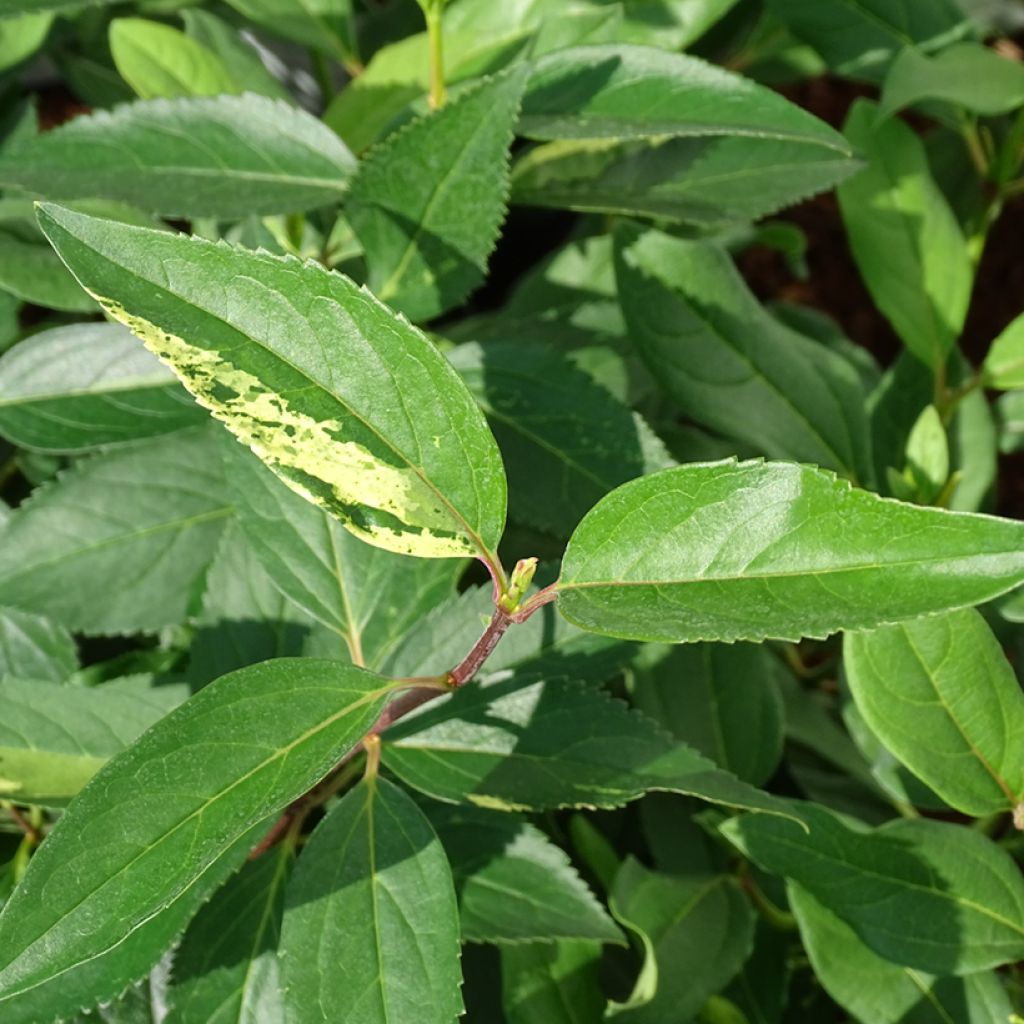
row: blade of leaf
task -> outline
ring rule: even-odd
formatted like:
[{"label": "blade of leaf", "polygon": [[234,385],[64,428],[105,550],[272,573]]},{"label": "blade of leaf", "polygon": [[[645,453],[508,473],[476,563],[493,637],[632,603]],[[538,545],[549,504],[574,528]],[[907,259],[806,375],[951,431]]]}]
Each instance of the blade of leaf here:
[{"label": "blade of leaf", "polygon": [[993,632],[979,613],[970,609],[862,633],[849,633],[844,640],[844,664],[850,691],[869,726],[896,757],[954,808],[976,817],[1011,810],[1024,819],[1024,696],[1016,676]]},{"label": "blade of leaf", "polygon": [[1009,998],[994,971],[983,971],[966,976],[937,978],[914,969],[896,965],[875,954],[857,938],[856,933],[800,886],[791,882],[787,887],[790,906],[798,921],[802,939],[817,977],[832,997],[859,1020],[868,1020],[881,1024],[947,1024],[951,1021],[961,1021],[965,1024],[989,1024],[1013,1018]]},{"label": "blade of leaf", "polygon": [[769,815],[741,816],[722,823],[719,831],[760,867],[796,882],[847,924],[871,950],[894,963],[940,975],[972,973],[1019,959],[1024,951],[1024,879],[1008,854],[979,832],[951,824],[921,819],[894,821],[872,831],[857,823],[849,825],[820,806],[800,803],[798,807],[810,831],[802,834],[793,823]]},{"label": "blade of leaf", "polygon": [[744,783],[683,744],[672,740],[651,721],[594,687],[556,679],[543,681],[515,675],[468,687],[395,724],[384,734],[383,762],[406,783],[440,800],[505,810],[539,810],[569,806],[618,807],[649,791],[679,792],[729,806],[788,814],[785,803]]},{"label": "blade of leaf", "polygon": [[219,537],[232,511],[227,499],[215,439],[207,426],[125,446],[81,461],[23,503],[0,527],[0,577],[3,581],[3,601],[22,609],[41,613],[74,630],[89,633],[151,631],[183,621],[189,609],[192,588],[213,557]]},{"label": "blade of leaf", "polygon": [[241,670],[211,683],[107,764],[71,804],[31,862],[27,874],[0,914],[0,1011],[30,1000],[36,1008],[34,1020],[64,1015],[83,1004],[114,995],[151,965],[194,913],[205,894],[197,882],[227,854],[236,866],[258,837],[252,831],[317,781],[363,736],[386,703],[391,683],[357,667],[308,659],[284,659]]},{"label": "blade of leaf", "polygon": [[505,214],[508,189],[508,152],[527,69],[521,65],[466,90],[443,108],[400,129],[374,148],[361,164],[346,205],[346,215],[364,247],[369,286],[378,297],[414,320],[428,320],[458,304],[482,281]]},{"label": "blade of leaf", "polygon": [[42,616],[12,608],[0,608],[0,680],[8,676],[49,682],[62,683],[78,668],[78,658],[76,646],[69,632],[62,626]]},{"label": "blade of leaf", "polygon": [[601,946],[595,942],[578,940],[552,943],[526,943],[502,947],[501,954],[503,1008],[509,1024],[536,1024],[539,1020],[549,1024],[581,1024],[585,1021],[597,1021],[603,1018],[607,1003],[600,984]]},{"label": "blade of leaf", "polygon": [[25,140],[0,154],[0,182],[52,199],[99,197],[122,201],[169,216],[230,218],[294,212],[338,202],[356,168],[356,160],[337,136],[311,115],[286,102],[251,95],[145,100],[76,118],[52,131]]},{"label": "blade of leaf", "polygon": [[131,692],[104,685],[93,687],[59,687],[34,680],[26,681],[11,677],[0,680],[0,797],[50,807],[63,807],[76,795],[109,758],[121,751],[168,712],[166,703],[150,691]]},{"label": "blade of leaf", "polygon": [[506,490],[500,455],[482,414],[454,371],[427,338],[346,278],[311,263],[120,225],[42,203],[38,214],[47,236],[86,289],[177,372],[189,390],[299,493],[323,506],[368,543],[420,557],[480,557],[491,561],[504,524]]},{"label": "blade of leaf", "polygon": [[845,359],[779,323],[760,304],[743,281],[726,251],[712,244],[675,238],[659,231],[626,226],[616,233],[616,272],[623,311],[632,340],[658,380],[688,418],[736,440],[751,443],[767,455],[814,463],[855,478],[871,479],[869,444],[862,389],[855,371]]},{"label": "blade of leaf", "polygon": [[441,844],[423,813],[402,790],[383,779],[371,777],[349,792],[320,824],[303,850],[288,888],[280,942],[289,1019],[309,1024],[356,1020],[370,1024],[453,1024],[462,1012],[458,911],[450,871]]},{"label": "blade of leaf", "polygon": [[354,663],[377,669],[420,617],[451,595],[465,564],[457,560],[409,559],[361,542],[326,513],[295,494],[254,457],[230,441],[223,446],[227,478],[236,498],[239,523],[278,589],[343,640]]},{"label": "blade of leaf", "polygon": [[35,450],[59,453],[78,452],[172,432],[202,421],[204,414],[177,383],[172,373],[136,342],[131,333],[119,325],[104,323],[79,323],[44,331],[25,339],[0,358],[0,433],[17,445]]},{"label": "blade of leaf", "polygon": [[535,63],[523,100],[518,133],[534,139],[599,138],[629,139],[674,136],[727,135],[798,142],[830,149],[848,157],[851,152],[848,142],[818,118],[756,82],[689,55],[621,43],[601,46],[582,46],[551,53]]},{"label": "blade of leaf", "polygon": [[923,143],[910,127],[897,119],[881,120],[874,104],[858,99],[844,124],[847,136],[868,161],[868,168],[840,186],[837,194],[852,253],[874,301],[912,353],[933,369],[943,363],[965,321],[973,274],[966,241],[947,200],[932,178]]},{"label": "blade of leaf", "polygon": [[558,537],[567,537],[586,511],[609,490],[629,479],[674,464],[661,442],[641,417],[619,402],[552,346],[520,341],[460,345],[448,357],[486,414],[502,453],[510,484],[510,514],[518,520],[538,527]]},{"label": "blade of leaf", "polygon": [[443,844],[451,865],[459,906],[463,942],[516,943],[573,939],[623,944],[623,935],[574,869],[567,855],[537,828],[517,816],[468,807],[431,804],[425,809]]},{"label": "blade of leaf", "polygon": [[285,888],[294,854],[289,843],[281,843],[260,857],[244,865],[192,921],[173,957],[172,981],[168,991],[169,1010],[165,1024],[268,1024],[285,1019],[277,948],[283,909]]},{"label": "blade of leaf", "polygon": [[908,505],[855,489],[826,472],[797,464],[725,461],[672,468],[623,485],[593,508],[571,537],[563,561],[557,609],[575,625],[608,635],[663,642],[818,637],[843,629],[863,629],[987,601],[1024,583],[1024,525],[1014,521]]}]

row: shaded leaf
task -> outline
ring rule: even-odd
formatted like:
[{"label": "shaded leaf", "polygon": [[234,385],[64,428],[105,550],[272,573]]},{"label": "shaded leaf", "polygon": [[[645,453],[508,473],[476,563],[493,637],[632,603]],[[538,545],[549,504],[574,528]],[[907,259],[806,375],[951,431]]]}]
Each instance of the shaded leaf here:
[{"label": "shaded leaf", "polygon": [[337,202],[343,195],[356,166],[354,158],[338,137],[312,116],[287,103],[250,94],[174,99],[147,99],[76,118],[55,129],[4,150],[0,160],[0,182],[49,198],[70,199],[92,196],[127,202],[168,216],[233,218],[257,214],[288,213]]},{"label": "shaded leaf", "polygon": [[13,606],[46,615],[72,629],[90,634],[153,630],[183,621],[190,607],[191,590],[212,558],[221,532],[232,510],[227,501],[214,436],[204,427],[130,445],[79,462],[52,483],[38,490],[0,526],[0,570],[4,600]]},{"label": "shaded leaf", "polygon": [[458,910],[450,872],[441,844],[423,813],[402,790],[383,779],[369,778],[348,793],[316,829],[304,849],[287,890],[281,944],[289,1019],[310,1024],[343,1020],[385,1024],[453,1024],[461,1013]]},{"label": "shaded leaf", "polygon": [[1024,883],[1012,859],[982,833],[954,825],[921,819],[892,821],[872,831],[857,823],[846,824],[831,813],[810,803],[797,805],[811,831],[803,835],[796,824],[769,815],[741,816],[719,826],[728,839],[763,869],[796,882],[846,923],[872,951],[892,962],[936,974],[968,974],[1019,959],[1024,949]]},{"label": "shaded leaf", "polygon": [[48,237],[88,290],[114,318],[124,322],[179,374],[188,389],[297,491],[328,510],[368,543],[422,557],[490,557],[503,529],[506,498],[500,455],[483,417],[453,369],[424,336],[346,278],[311,263],[120,225],[43,203],[39,215]]},{"label": "shaded leaf", "polygon": [[427,320],[460,303],[482,280],[505,213],[508,188],[507,153],[525,79],[525,68],[519,67],[466,90],[441,109],[407,125],[373,149],[360,166],[346,208],[346,216],[363,245],[371,290],[382,300],[415,320]]},{"label": "shaded leaf", "polygon": [[42,616],[12,608],[0,608],[0,679],[8,676],[24,679],[58,683],[64,682],[78,668],[78,657],[74,640],[66,629]]},{"label": "shaded leaf", "polygon": [[173,375],[122,326],[105,323],[78,323],[43,331],[25,339],[0,358],[0,433],[16,444],[39,451],[78,452],[172,432],[202,420],[204,414],[178,384]]},{"label": "shaded leaf", "polygon": [[569,540],[558,588],[558,610],[579,627],[626,638],[672,642],[777,638],[822,637],[841,629],[863,629],[987,601],[1024,583],[1024,557],[1021,553],[1022,526],[1018,522],[903,504],[855,489],[826,472],[796,464],[728,461],[672,468],[623,485],[593,508]]},{"label": "shaded leaf", "polygon": [[509,1024],[534,1024],[540,1020],[548,1024],[582,1024],[586,1021],[598,1021],[603,1017],[607,1001],[601,990],[599,973],[601,948],[597,942],[578,940],[549,943],[529,943],[504,946],[501,951],[502,1004]]}]

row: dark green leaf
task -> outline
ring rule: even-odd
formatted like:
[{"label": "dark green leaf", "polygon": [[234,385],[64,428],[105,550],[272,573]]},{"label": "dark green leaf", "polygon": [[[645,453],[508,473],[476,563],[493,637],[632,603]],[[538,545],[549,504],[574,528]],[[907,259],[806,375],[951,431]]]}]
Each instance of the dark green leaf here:
[{"label": "dark green leaf", "polygon": [[684,793],[717,803],[777,813],[784,803],[735,778],[684,744],[673,741],[652,722],[594,687],[559,680],[537,681],[515,675],[510,679],[475,684],[394,725],[386,734],[383,752],[384,763],[408,784],[438,799],[506,810],[544,809],[571,806],[617,807],[651,790]]},{"label": "dark green leaf", "polygon": [[967,30],[968,23],[961,6],[953,0],[930,0],[924,4],[911,0],[833,0],[826,9],[816,0],[768,0],[769,10],[800,39],[812,46],[826,61],[830,67],[844,74],[873,81],[879,80],[893,57],[906,46],[917,44],[930,50],[939,47]]},{"label": "dark green leaf", "polygon": [[782,753],[783,731],[783,707],[774,679],[772,659],[764,647],[750,645],[693,644],[656,652],[636,664],[632,695],[635,705],[673,734],[723,768],[752,784],[761,785],[774,773]]},{"label": "dark green leaf", "polygon": [[213,95],[240,91],[223,63],[212,51],[177,29],[159,22],[138,18],[117,18],[111,23],[109,37],[111,55],[119,73],[138,95],[144,99]]},{"label": "dark green leaf", "polygon": [[803,833],[795,823],[767,815],[743,816],[726,821],[720,829],[738,848],[765,870],[791,878],[848,925],[869,948],[889,961],[936,974],[968,974],[1022,958],[1024,951],[1024,882],[1011,858],[982,833],[954,825],[920,819],[894,821],[872,831],[857,823],[848,825],[823,808],[801,803],[798,808],[811,831]]},{"label": "dark green leaf", "polygon": [[461,806],[434,805],[428,808],[429,816],[445,848],[451,866],[458,896],[463,941],[513,943],[575,939],[622,943],[622,934],[573,868],[566,854],[538,829],[515,816]]},{"label": "dark green leaf", "polygon": [[874,104],[859,99],[849,114],[844,131],[868,161],[868,167],[839,187],[838,196],[850,246],[862,276],[876,304],[913,354],[933,369],[943,363],[963,325],[970,296],[973,272],[964,236],[949,205],[931,176],[923,143],[911,128],[897,119],[881,120]]},{"label": "dark green leaf", "polygon": [[593,509],[572,535],[563,561],[557,608],[575,625],[612,636],[669,642],[779,638],[822,637],[841,629],[865,629],[927,614],[981,603],[1024,583],[1023,525],[1014,521],[907,505],[854,489],[825,471],[787,463],[723,462],[674,468],[622,485]]},{"label": "dark green leaf", "polygon": [[290,490],[254,457],[230,441],[224,447],[228,483],[236,500],[240,524],[276,588],[341,639],[354,663],[378,668],[402,640],[415,621],[450,595],[464,564],[458,561],[410,559],[363,543],[328,515]]},{"label": "dark green leaf", "polygon": [[729,137],[671,138],[662,141],[572,140],[553,142],[532,149],[514,165],[512,175],[512,202],[525,205],[636,215],[680,222],[708,228],[738,221],[756,220],[834,186],[858,169],[859,162],[831,148],[786,140]]},{"label": "dark green leaf", "polygon": [[106,685],[89,688],[7,678],[0,683],[0,797],[59,808],[73,798],[110,757],[120,752],[167,712],[167,703],[151,690],[130,691]]},{"label": "dark green leaf", "polygon": [[608,491],[624,481],[673,464],[663,445],[641,418],[619,402],[558,351],[549,346],[527,342],[493,342],[482,346],[470,343],[457,348],[449,358],[485,411],[502,453],[510,485],[510,513],[516,519],[565,538],[589,508]]},{"label": "dark green leaf", "polygon": [[601,950],[599,943],[581,940],[549,943],[529,943],[506,946],[501,949],[502,987],[502,1003],[509,1024],[582,1024],[603,1019],[607,1002],[601,990],[599,973]]},{"label": "dark green leaf", "polygon": [[285,102],[252,95],[143,100],[74,119],[63,126],[5,150],[0,158],[0,183],[16,186],[47,198],[68,199],[93,196],[124,201],[168,216],[236,218],[252,214],[288,213],[337,202],[343,195],[356,166],[354,158],[338,137],[312,116]]},{"label": "dark green leaf", "polygon": [[896,757],[954,808],[977,817],[1015,809],[1024,821],[1024,693],[995,636],[980,614],[971,609],[863,633],[850,633],[844,641],[844,663],[852,695],[869,726]]},{"label": "dark green leaf", "polygon": [[0,229],[0,289],[26,302],[63,311],[91,313],[96,312],[96,305],[92,298],[82,292],[61,262],[35,230],[23,230],[20,225],[8,225]]},{"label": "dark green leaf", "polygon": [[756,301],[725,251],[708,243],[678,239],[658,231],[627,228],[616,235],[616,269],[621,300],[630,336],[654,374],[688,418],[739,441],[751,443],[767,455],[815,463],[858,479],[871,478],[867,425],[858,375],[845,359],[780,324]]},{"label": "dark green leaf", "polygon": [[222,529],[232,510],[227,502],[215,437],[207,427],[128,445],[80,462],[22,504],[0,528],[0,570],[4,599],[10,605],[44,614],[69,627],[89,634],[153,630],[183,621],[189,609],[191,589],[211,561]]},{"label": "dark green leaf", "polygon": [[683,877],[652,872],[630,856],[617,875],[611,899],[615,916],[638,935],[643,946],[644,965],[627,1002],[614,1006],[614,1018],[630,1024],[661,1024],[668,1019],[689,1020],[699,1011],[705,1000],[724,986],[736,973],[751,951],[755,913],[735,878],[724,875],[694,875]]},{"label": "dark green leaf", "polygon": [[789,900],[800,926],[801,936],[817,977],[832,997],[859,1020],[883,1024],[994,1024],[1011,1019],[1012,1009],[1007,995],[995,973],[988,970],[963,977],[935,977],[912,968],[898,966],[875,954],[857,938],[856,933],[796,883],[788,885]]},{"label": "dark green leaf", "polygon": [[284,900],[284,891],[293,855],[289,843],[282,843],[242,867],[197,915],[174,954],[172,983],[168,993],[169,1009],[165,1024],[274,1024],[285,1019],[277,946]]},{"label": "dark green leaf", "polygon": [[129,331],[118,325],[103,323],[80,323],[44,331],[25,339],[0,358],[0,432],[15,444],[36,450],[54,452],[81,452],[108,445],[169,433],[202,420],[204,415],[176,381],[172,373],[136,341]]},{"label": "dark green leaf", "polygon": [[535,63],[523,101],[519,133],[534,139],[596,138],[629,139],[674,136],[726,136],[781,140],[825,148],[849,157],[849,143],[823,122],[762,85],[691,56],[647,47],[620,45],[584,46],[549,54]]},{"label": "dark green leaf", "polygon": [[352,7],[351,0],[227,0],[244,18],[265,28],[273,34],[309,46],[343,61],[347,59],[351,45],[351,31]]},{"label": "dark green leaf", "polygon": [[42,616],[12,608],[0,608],[0,679],[9,676],[23,679],[62,683],[78,668],[78,658],[75,643],[66,629]]},{"label": "dark green leaf", "polygon": [[366,541],[391,550],[428,557],[490,557],[503,530],[506,498],[500,455],[481,413],[453,369],[424,336],[346,278],[314,264],[95,219],[44,203],[38,215],[52,243],[89,292],[177,371],[190,391],[297,491],[325,508]]},{"label": "dark green leaf", "polygon": [[268,662],[221,678],[202,690],[106,765],[69,807],[30,864],[27,874],[0,916],[0,1006],[5,1022],[32,1022],[66,1015],[85,1003],[111,997],[149,968],[198,908],[207,891],[203,879],[232,870],[251,848],[270,817],[318,780],[365,734],[387,700],[389,682],[352,666],[303,659]]},{"label": "dark green leaf", "polygon": [[304,849],[287,890],[281,944],[289,1019],[309,1024],[348,1021],[370,1024],[453,1024],[461,1013],[458,910],[449,867],[442,846],[423,813],[402,790],[383,779],[370,778],[348,793],[318,827]]},{"label": "dark green leaf", "polygon": [[402,128],[376,147],[361,164],[345,212],[364,248],[370,287],[379,298],[415,320],[427,320],[460,303],[482,280],[505,213],[508,188],[507,153],[525,79],[525,68],[518,67],[463,92],[447,106]]}]

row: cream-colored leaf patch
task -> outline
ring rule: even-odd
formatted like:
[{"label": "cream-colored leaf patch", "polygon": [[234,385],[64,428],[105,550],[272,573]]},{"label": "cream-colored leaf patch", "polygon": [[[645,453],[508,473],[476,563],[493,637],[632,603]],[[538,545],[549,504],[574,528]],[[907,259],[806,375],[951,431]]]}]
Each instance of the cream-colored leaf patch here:
[{"label": "cream-colored leaf patch", "polygon": [[[346,424],[337,419],[319,421],[292,407],[284,396],[267,388],[258,378],[211,351],[193,345],[128,312],[119,304],[101,296],[93,296],[113,318],[124,324],[177,373],[188,390],[295,491],[340,519],[352,532],[370,544],[404,554],[425,557],[461,557],[478,554],[477,547],[439,496],[415,469],[386,464],[359,442],[345,439]],[[389,525],[354,521],[353,511],[360,508],[383,513]],[[302,481],[319,481],[319,494]]]}]

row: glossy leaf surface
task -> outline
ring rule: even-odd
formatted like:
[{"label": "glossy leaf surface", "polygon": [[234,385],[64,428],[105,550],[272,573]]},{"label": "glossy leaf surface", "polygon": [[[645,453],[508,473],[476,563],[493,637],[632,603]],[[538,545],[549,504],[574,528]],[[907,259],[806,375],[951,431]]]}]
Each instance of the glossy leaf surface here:
[{"label": "glossy leaf surface", "polygon": [[980,614],[971,609],[867,632],[849,634],[844,640],[844,663],[851,692],[868,725],[896,757],[954,808],[976,817],[1014,809],[1024,818],[1024,695],[1001,646]]},{"label": "glossy leaf surface", "polygon": [[98,197],[122,201],[169,216],[234,218],[257,214],[289,213],[339,201],[355,169],[355,159],[337,136],[310,115],[287,103],[253,95],[141,101],[82,117],[4,151],[0,159],[0,182],[51,199]]},{"label": "glossy leaf surface", "polygon": [[479,410],[451,367],[423,335],[346,278],[313,264],[103,221],[45,204],[39,216],[52,243],[88,291],[177,372],[188,389],[294,489],[334,514],[367,543],[428,558],[480,555],[496,547],[505,519],[505,484],[499,453]]},{"label": "glossy leaf surface", "polygon": [[618,488],[591,511],[572,535],[563,561],[557,608],[580,627],[624,638],[677,642],[824,636],[841,629],[862,629],[986,601],[1024,582],[1021,523],[908,505],[855,489],[824,471],[788,463],[726,462],[689,465],[656,473]]},{"label": "glossy leaf surface", "polygon": [[288,889],[281,938],[288,1020],[303,1024],[343,1020],[371,1024],[453,1024],[461,1013],[458,914],[450,870],[441,844],[423,813],[403,791],[384,779],[367,779],[348,793],[316,829],[298,862]]},{"label": "glossy leaf surface", "polygon": [[[37,1019],[65,1014],[86,1002],[114,995],[151,965],[196,909],[203,896],[202,879],[220,863],[237,864],[259,837],[252,831],[319,779],[366,733],[390,693],[388,681],[355,667],[304,659],[274,661],[230,674],[203,689],[106,766],[65,812],[0,917],[0,1009],[31,1000]],[[75,872],[66,871],[68,860],[81,864]]]}]

